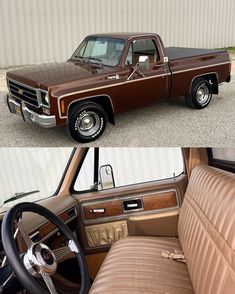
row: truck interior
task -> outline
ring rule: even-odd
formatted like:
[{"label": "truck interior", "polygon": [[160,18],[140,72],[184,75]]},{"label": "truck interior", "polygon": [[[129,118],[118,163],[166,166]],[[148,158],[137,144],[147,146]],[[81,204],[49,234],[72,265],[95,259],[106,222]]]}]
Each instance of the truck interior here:
[{"label": "truck interior", "polygon": [[50,293],[121,293],[222,294],[234,294],[235,288],[235,148],[48,148],[1,149],[0,158],[0,181],[1,185],[0,206],[1,235],[0,250],[0,293],[29,293],[33,294]]}]

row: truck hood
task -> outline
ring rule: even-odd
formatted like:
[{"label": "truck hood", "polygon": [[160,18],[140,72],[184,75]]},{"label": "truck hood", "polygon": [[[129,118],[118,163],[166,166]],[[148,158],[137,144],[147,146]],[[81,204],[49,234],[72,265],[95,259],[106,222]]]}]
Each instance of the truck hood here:
[{"label": "truck hood", "polygon": [[49,87],[70,82],[80,79],[84,78],[88,78],[95,75],[99,72],[104,70],[88,64],[82,65],[81,63],[77,63],[69,61],[66,62],[49,64],[43,65],[38,65],[21,68],[22,69],[17,69],[7,72],[7,78],[23,83],[36,88],[41,88],[46,90]]}]

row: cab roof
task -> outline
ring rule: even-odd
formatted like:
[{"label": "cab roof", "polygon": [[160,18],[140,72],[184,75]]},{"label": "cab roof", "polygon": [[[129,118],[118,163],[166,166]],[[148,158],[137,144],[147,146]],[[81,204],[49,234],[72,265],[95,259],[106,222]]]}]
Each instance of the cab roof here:
[{"label": "cab roof", "polygon": [[88,37],[103,37],[118,38],[128,40],[133,37],[144,36],[155,36],[158,34],[152,33],[147,33],[139,32],[141,33],[135,32],[131,33],[131,32],[118,33],[118,32],[116,33],[108,33],[96,34],[88,35]]}]

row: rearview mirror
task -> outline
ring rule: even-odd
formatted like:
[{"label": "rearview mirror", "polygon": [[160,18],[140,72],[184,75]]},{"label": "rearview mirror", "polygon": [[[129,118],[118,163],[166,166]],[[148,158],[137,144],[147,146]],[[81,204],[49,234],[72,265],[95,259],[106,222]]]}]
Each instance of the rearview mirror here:
[{"label": "rearview mirror", "polygon": [[143,69],[148,70],[149,68],[149,57],[147,56],[139,56],[139,65],[140,69]]},{"label": "rearview mirror", "polygon": [[101,189],[107,189],[114,188],[115,186],[114,178],[113,174],[113,170],[111,165],[107,164],[100,167],[99,173],[100,177],[100,183]]}]

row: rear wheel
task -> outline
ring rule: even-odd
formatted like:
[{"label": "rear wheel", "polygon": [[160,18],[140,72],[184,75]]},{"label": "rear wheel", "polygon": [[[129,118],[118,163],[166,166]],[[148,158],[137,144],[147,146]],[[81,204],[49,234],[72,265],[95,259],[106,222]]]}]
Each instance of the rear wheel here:
[{"label": "rear wheel", "polygon": [[81,143],[87,143],[95,140],[100,137],[105,129],[107,122],[107,115],[103,108],[99,105],[90,101],[89,103],[75,106],[72,110],[69,116],[69,120],[68,124],[69,132],[73,139]]},{"label": "rear wheel", "polygon": [[192,85],[191,92],[186,97],[186,102],[188,106],[198,109],[202,109],[206,107],[210,103],[212,96],[212,89],[211,85],[208,80],[201,78],[199,78],[194,81]]}]

